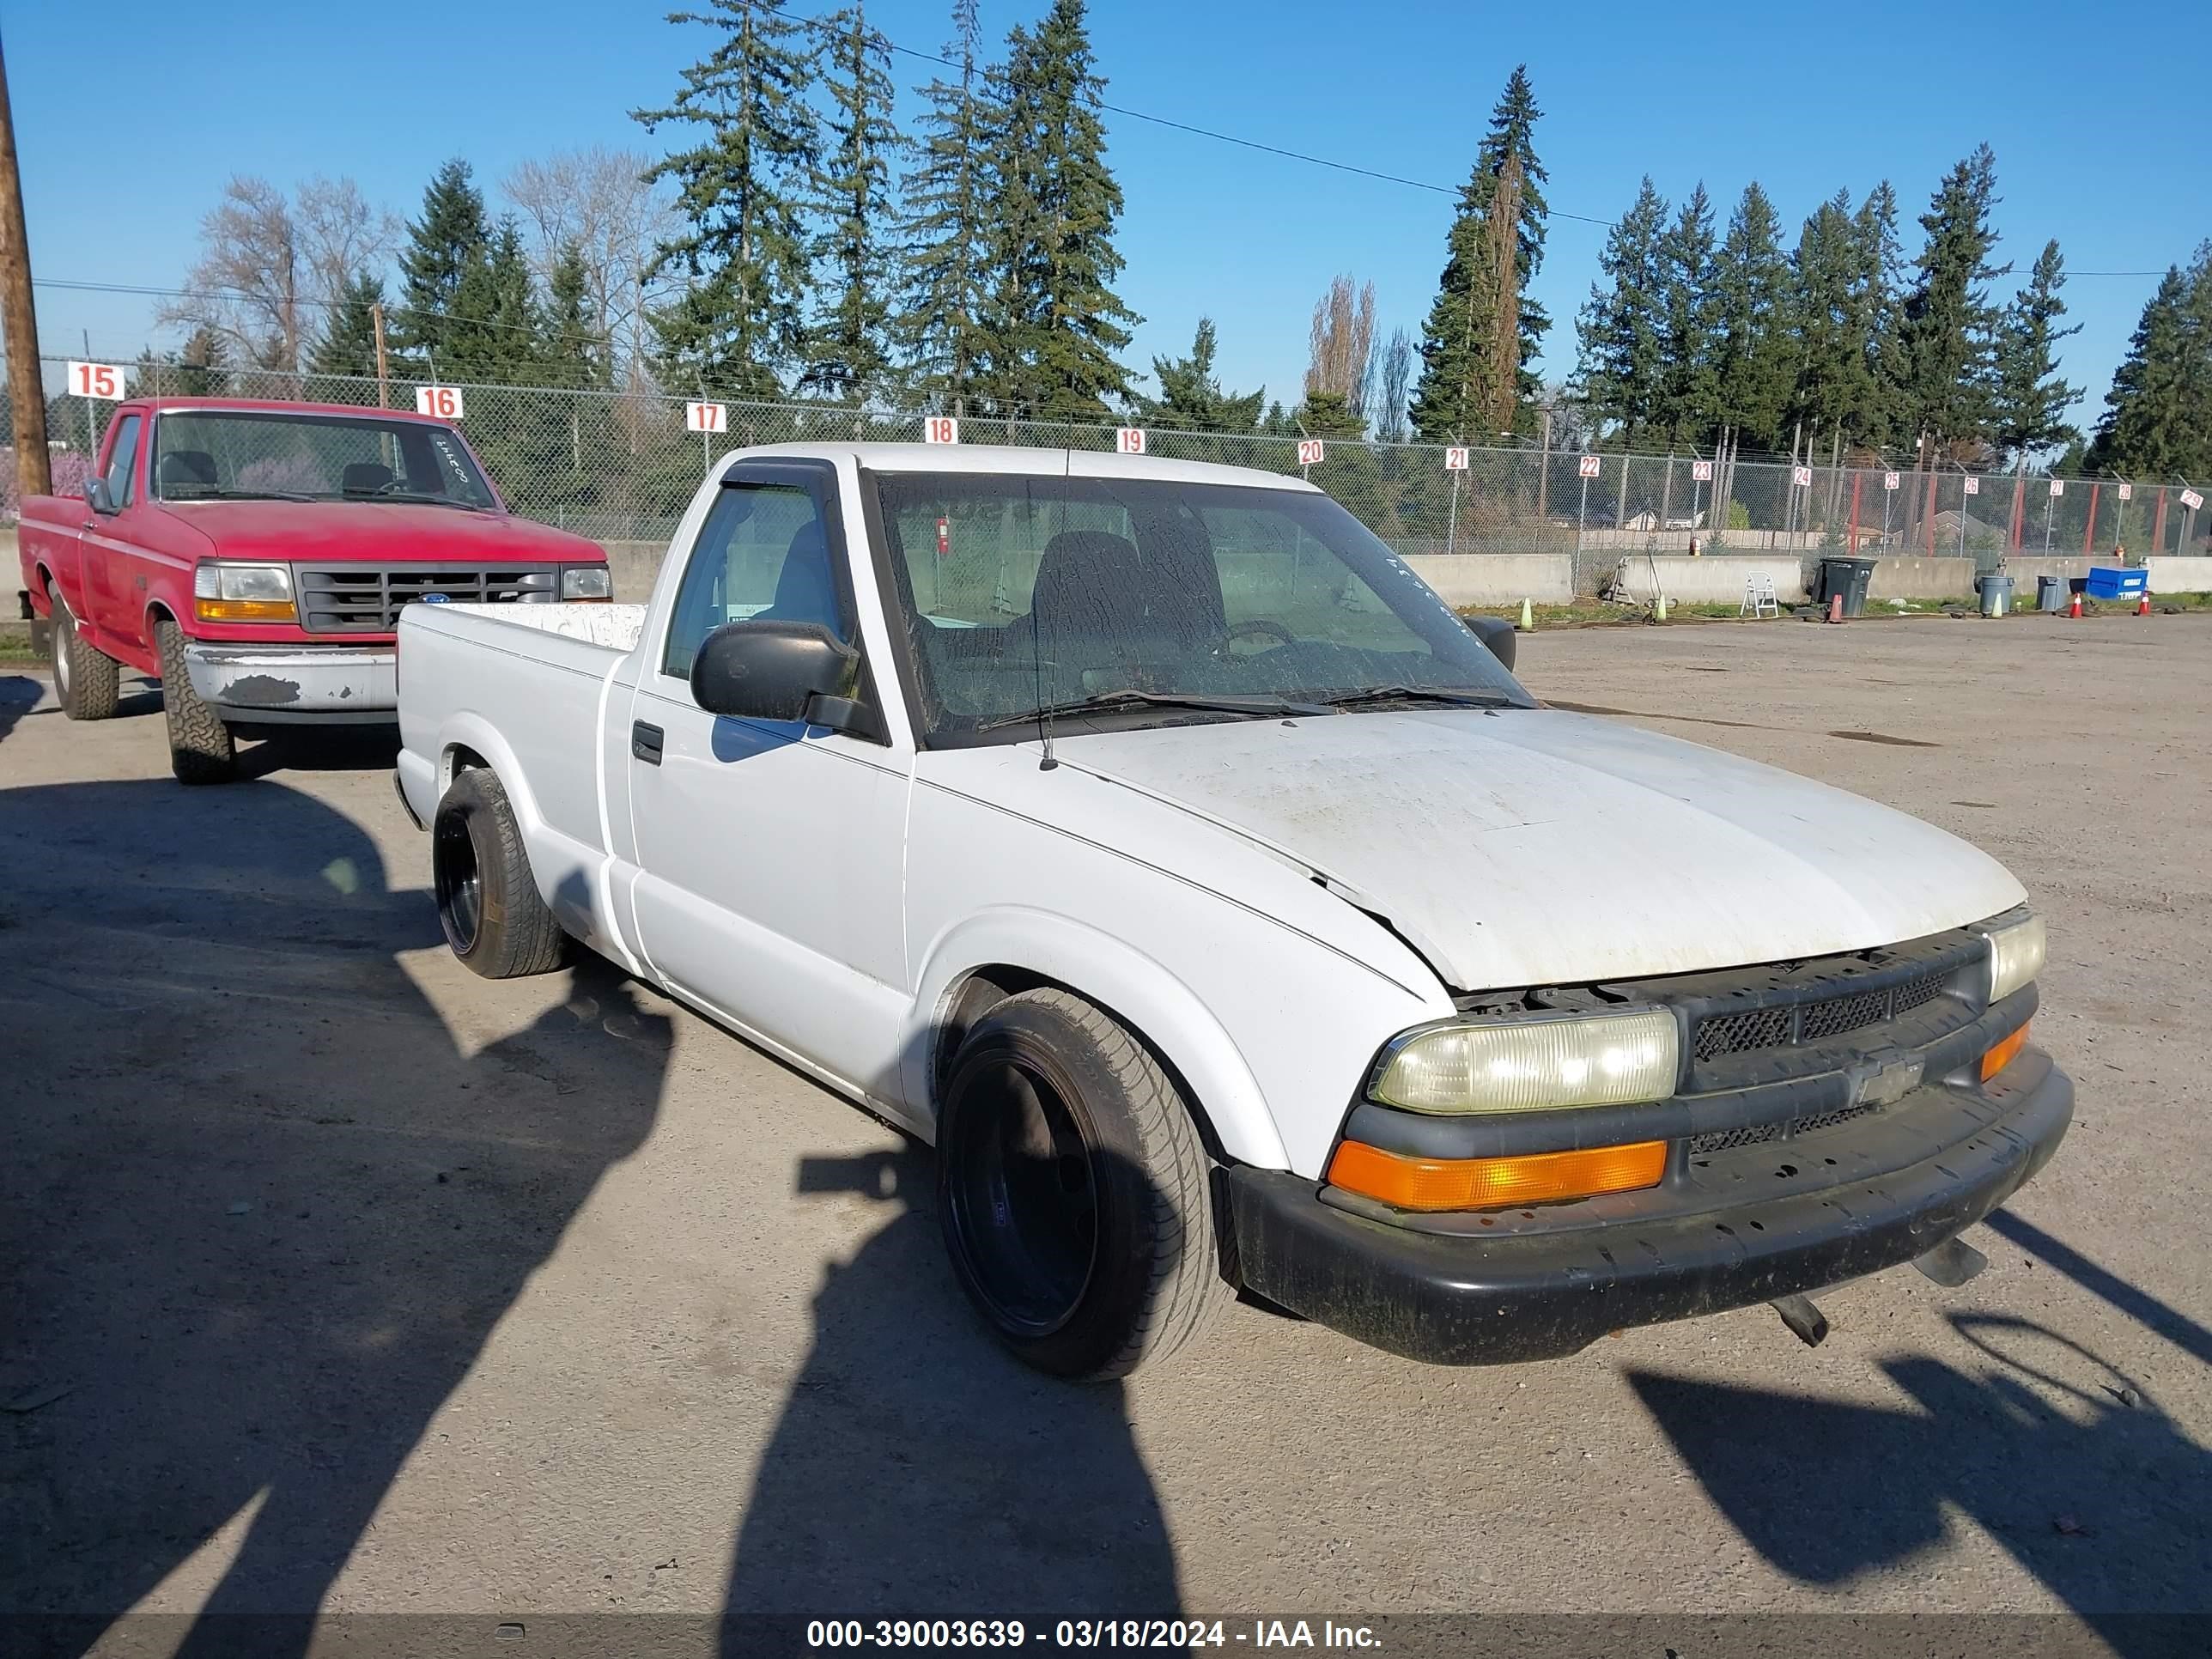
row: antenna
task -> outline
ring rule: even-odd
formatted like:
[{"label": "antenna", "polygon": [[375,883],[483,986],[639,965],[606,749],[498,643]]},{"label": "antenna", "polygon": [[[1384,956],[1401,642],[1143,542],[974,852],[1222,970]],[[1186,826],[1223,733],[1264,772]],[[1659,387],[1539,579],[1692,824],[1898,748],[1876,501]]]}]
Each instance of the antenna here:
[{"label": "antenna", "polygon": [[[1033,668],[1033,688],[1037,699],[1039,733],[1042,751],[1039,769],[1043,772],[1055,769],[1058,763],[1054,754],[1051,725],[1050,703],[1042,691],[1042,646],[1039,626],[1039,612],[1033,585],[1031,601],[1031,628]],[[1054,518],[1065,517],[1067,483],[1072,475],[1072,449],[1063,447],[1063,491]]]}]

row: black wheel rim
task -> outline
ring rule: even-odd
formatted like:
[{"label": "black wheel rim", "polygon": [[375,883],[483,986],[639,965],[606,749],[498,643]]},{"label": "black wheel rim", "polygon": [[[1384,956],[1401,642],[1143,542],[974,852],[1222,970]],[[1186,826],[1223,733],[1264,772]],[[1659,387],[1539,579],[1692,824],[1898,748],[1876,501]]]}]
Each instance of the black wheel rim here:
[{"label": "black wheel rim", "polygon": [[439,818],[434,840],[434,880],[440,908],[454,949],[462,954],[471,949],[476,942],[482,909],[481,875],[473,841],[465,818],[459,813],[447,813]]},{"label": "black wheel rim", "polygon": [[964,1068],[953,1082],[952,1137],[940,1146],[955,1244],[970,1285],[992,1316],[1007,1331],[1030,1338],[1050,1335],[1073,1318],[1091,1283],[1097,1252],[1097,1199],[1093,1160],[1079,1120],[1055,1085],[1039,1069],[1019,1057],[991,1056]]}]

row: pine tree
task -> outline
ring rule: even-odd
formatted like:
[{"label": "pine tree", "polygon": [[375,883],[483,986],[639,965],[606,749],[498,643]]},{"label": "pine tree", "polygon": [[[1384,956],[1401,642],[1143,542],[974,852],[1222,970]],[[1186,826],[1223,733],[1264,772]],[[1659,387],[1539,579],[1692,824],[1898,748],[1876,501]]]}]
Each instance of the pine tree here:
[{"label": "pine tree", "polygon": [[534,379],[544,352],[544,320],[535,295],[528,258],[517,221],[510,215],[502,219],[465,265],[443,322],[437,358],[441,374],[456,380],[488,384],[527,383]]},{"label": "pine tree", "polygon": [[1532,367],[1551,319],[1525,291],[1541,267],[1548,209],[1540,188],[1548,177],[1533,147],[1534,126],[1540,116],[1523,64],[1514,70],[1495,106],[1447,237],[1447,259],[1422,337],[1423,368],[1412,399],[1411,417],[1415,434],[1432,443],[1528,427],[1540,385]]},{"label": "pine tree", "polygon": [[1714,225],[1711,200],[1700,181],[1660,240],[1657,252],[1660,282],[1660,374],[1653,415],[1658,432],[1672,447],[1700,442],[1717,422],[1717,386]]},{"label": "pine tree", "polygon": [[1104,421],[1111,416],[1108,401],[1129,396],[1128,373],[1112,355],[1127,343],[1138,319],[1112,291],[1124,263],[1112,240],[1123,197],[1105,161],[1105,137],[1097,108],[1105,84],[1093,69],[1082,0],[1056,0],[1033,34],[1019,27],[1011,33],[1004,82],[1008,113],[994,165],[998,187],[986,258],[997,276],[987,320],[992,343],[988,375],[1001,414],[1064,420]]},{"label": "pine tree", "polygon": [[1161,390],[1157,399],[1139,395],[1133,401],[1139,418],[1147,424],[1170,429],[1249,433],[1258,428],[1265,399],[1265,387],[1246,395],[1224,391],[1213,370],[1218,336],[1212,319],[1200,319],[1189,355],[1177,361],[1155,356],[1152,372]]},{"label": "pine tree", "polygon": [[1996,161],[1985,143],[1947,174],[1920,222],[1928,240],[1916,267],[1917,280],[1904,307],[1899,340],[1904,360],[1904,412],[1907,427],[1942,445],[1986,436],[1989,426],[1990,359],[1997,314],[1989,298],[1989,283],[2011,269],[1989,263],[1999,237],[1990,222],[1996,198]]},{"label": "pine tree", "polygon": [[1882,447],[1897,441],[1904,422],[1902,386],[1905,373],[1900,335],[1907,289],[1906,270],[1898,230],[1899,204],[1893,187],[1886,180],[1875,185],[1863,202],[1854,222],[1864,283],[1861,298],[1862,329],[1870,356],[1868,374],[1872,391],[1858,430],[1866,442]]},{"label": "pine tree", "polygon": [[915,374],[914,391],[963,415],[977,367],[988,355],[981,320],[987,305],[988,208],[998,190],[990,164],[999,149],[1006,112],[992,95],[992,80],[979,58],[980,32],[975,0],[954,0],[955,39],[945,54],[959,66],[957,81],[934,80],[921,92],[928,110],[921,118],[916,164],[902,180],[900,310],[893,323],[897,344]]},{"label": "pine tree", "polygon": [[2081,325],[2057,326],[2067,309],[2060,293],[2064,283],[2063,259],[2056,240],[2047,242],[2033,267],[2028,282],[2005,308],[1997,330],[1993,380],[1994,438],[2024,471],[2030,452],[2065,442],[2075,430],[2063,417],[2082,392],[2057,376],[2057,343],[2080,331]]},{"label": "pine tree", "polygon": [[857,3],[822,20],[828,43],[825,81],[833,108],[827,124],[831,143],[815,210],[825,223],[813,250],[829,276],[808,340],[804,384],[852,402],[860,402],[883,391],[890,361],[889,296],[892,280],[889,161],[903,145],[890,116],[894,91],[888,69],[890,43],[866,26],[864,6]]},{"label": "pine tree", "polygon": [[1789,412],[1810,434],[1839,431],[1854,441],[1863,437],[1876,401],[1869,295],[1869,268],[1857,218],[1850,208],[1848,192],[1840,191],[1806,220],[1793,263],[1795,289],[1792,307],[1798,368]]},{"label": "pine tree", "polygon": [[2212,332],[2205,319],[2212,309],[2212,243],[2200,249],[2189,270],[2171,267],[2144,307],[2106,399],[2087,458],[2091,470],[2156,479],[2212,477]]},{"label": "pine tree", "polygon": [[710,24],[725,35],[701,61],[683,71],[683,84],[668,106],[632,112],[650,133],[665,123],[691,123],[706,129],[698,144],[671,153],[647,176],[675,179],[684,229],[656,250],[648,276],[683,276],[684,291],[653,313],[662,377],[672,386],[708,385],[747,397],[774,396],[804,355],[805,305],[811,279],[802,199],[819,160],[819,123],[805,96],[813,75],[804,28],[765,0],[709,0],[711,13],[673,13],[672,22]]},{"label": "pine tree", "polygon": [[349,280],[340,290],[337,302],[328,313],[324,330],[313,349],[310,368],[316,374],[374,378],[377,372],[374,309],[385,298],[382,279],[362,271]]},{"label": "pine tree", "polygon": [[390,315],[389,340],[398,372],[446,374],[449,321],[471,269],[482,261],[489,232],[484,201],[466,161],[456,157],[441,166],[426,189],[421,216],[408,226],[408,243],[400,254],[401,302]]},{"label": "pine tree", "polygon": [[1612,228],[1599,258],[1600,270],[1612,287],[1595,284],[1577,322],[1580,352],[1577,377],[1580,396],[1595,416],[1618,425],[1617,436],[1631,447],[1650,440],[1662,364],[1662,339],[1656,320],[1664,280],[1660,246],[1666,224],[1667,206],[1647,174],[1630,210]]},{"label": "pine tree", "polygon": [[1713,284],[1714,371],[1717,416],[1754,449],[1778,449],[1794,374],[1790,341],[1790,271],[1780,245],[1778,221],[1770,200],[1754,181],[1743,192],[1715,260]]},{"label": "pine tree", "polygon": [[592,277],[580,246],[572,240],[561,247],[547,278],[542,349],[544,368],[543,384],[570,387],[611,387],[613,382],[612,355],[601,319],[595,313],[590,296]]}]

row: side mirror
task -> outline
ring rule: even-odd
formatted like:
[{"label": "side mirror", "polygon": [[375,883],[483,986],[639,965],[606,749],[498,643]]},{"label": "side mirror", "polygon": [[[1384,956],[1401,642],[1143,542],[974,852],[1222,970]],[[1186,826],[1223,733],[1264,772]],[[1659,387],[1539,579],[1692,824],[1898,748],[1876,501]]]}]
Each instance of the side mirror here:
[{"label": "side mirror", "polygon": [[94,475],[87,478],[84,484],[84,495],[88,504],[95,513],[105,515],[112,515],[118,510],[110,495],[104,476]]},{"label": "side mirror", "polygon": [[709,632],[694,658],[689,684],[700,708],[716,715],[779,721],[801,721],[880,741],[882,729],[873,711],[854,700],[860,672],[860,655],[819,623],[739,619]]},{"label": "side mirror", "polygon": [[1468,628],[1483,645],[1510,671],[1514,668],[1517,647],[1517,635],[1515,625],[1510,619],[1494,617],[1470,617],[1466,619]]}]

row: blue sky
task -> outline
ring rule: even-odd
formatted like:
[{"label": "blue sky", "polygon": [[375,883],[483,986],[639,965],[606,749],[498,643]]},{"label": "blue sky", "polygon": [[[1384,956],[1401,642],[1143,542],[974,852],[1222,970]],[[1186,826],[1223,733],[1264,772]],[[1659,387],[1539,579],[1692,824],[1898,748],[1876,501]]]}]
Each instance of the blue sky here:
[{"label": "blue sky", "polygon": [[[2201,89],[2181,68],[2205,47],[2204,14],[2123,1],[2087,13],[2038,0],[1960,13],[1875,0],[1850,15],[1783,7],[1396,5],[1093,0],[1092,33],[1111,102],[1447,186],[1459,183],[1506,73],[1525,60],[1545,115],[1537,137],[1555,216],[1537,295],[1556,319],[1544,366],[1553,375],[1572,366],[1572,316],[1589,289],[1604,225],[1627,205],[1644,172],[1673,200],[1702,179],[1724,213],[1749,179],[1759,179],[1794,229],[1824,195],[1893,179],[1912,224],[1943,169],[1984,139],[1998,154],[2003,253],[2024,270],[2048,236],[2059,238],[2071,271],[2067,373],[2090,392],[2074,417],[2090,422],[2154,276],[2090,276],[2086,272],[2160,272],[2212,233]],[[641,1],[387,0],[374,9],[113,0],[96,14],[43,0],[0,0],[36,275],[45,277],[174,287],[192,259],[197,224],[231,173],[258,173],[287,186],[309,173],[352,173],[372,198],[410,214],[437,163],[463,154],[490,185],[526,158],[592,143],[652,147],[626,111],[666,99],[706,35]],[[1279,159],[1112,116],[1109,153],[1125,193],[1123,297],[1146,319],[1128,361],[1184,350],[1200,313],[1217,319],[1225,379],[1295,398],[1311,304],[1337,271],[1375,282],[1382,324],[1419,331],[1440,265],[1449,198]],[[154,300],[46,289],[38,295],[46,349],[125,358],[149,337]],[[871,21],[901,45],[935,50],[950,30],[938,0],[871,0]],[[991,40],[1042,6],[984,0]],[[902,87],[925,80],[928,65],[895,61]]]}]

